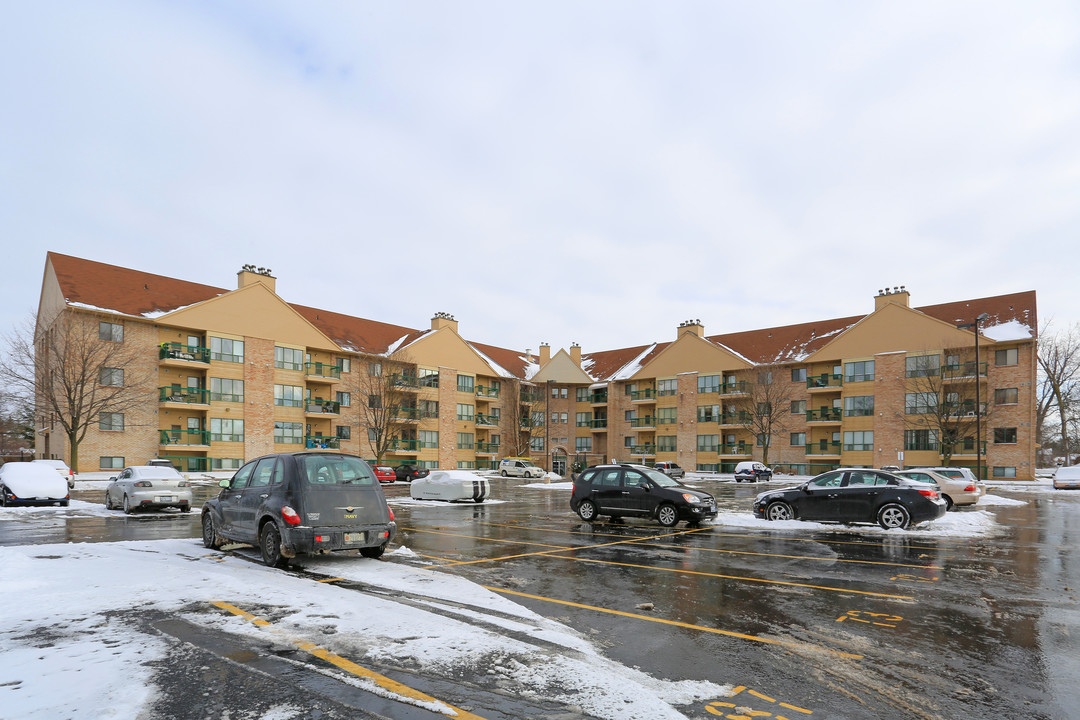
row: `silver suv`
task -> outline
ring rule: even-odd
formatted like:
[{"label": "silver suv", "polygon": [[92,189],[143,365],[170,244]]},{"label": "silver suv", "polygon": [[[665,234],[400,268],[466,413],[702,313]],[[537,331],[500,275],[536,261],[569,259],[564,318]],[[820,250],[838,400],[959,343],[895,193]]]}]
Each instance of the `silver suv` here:
[{"label": "silver suv", "polygon": [[673,478],[685,478],[685,470],[676,463],[667,461],[661,461],[654,464],[654,469],[660,471]]},{"label": "silver suv", "polygon": [[530,478],[538,478],[543,477],[545,471],[527,458],[504,458],[500,463],[499,470],[499,474],[504,477],[510,476]]}]

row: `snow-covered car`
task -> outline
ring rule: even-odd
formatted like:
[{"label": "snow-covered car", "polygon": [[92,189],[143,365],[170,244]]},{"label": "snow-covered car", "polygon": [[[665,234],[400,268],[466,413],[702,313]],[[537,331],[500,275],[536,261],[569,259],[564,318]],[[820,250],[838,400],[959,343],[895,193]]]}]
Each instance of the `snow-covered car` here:
[{"label": "snow-covered car", "polygon": [[489,484],[487,479],[469,471],[459,470],[436,470],[430,472],[426,477],[414,479],[410,487],[410,494],[413,499],[440,500],[453,502],[466,501],[482,502],[489,494]]},{"label": "snow-covered car", "polygon": [[772,470],[760,462],[750,461],[744,461],[737,464],[734,475],[735,482],[741,482],[746,481],[748,482],[767,481],[771,480],[772,474]]},{"label": "snow-covered car", "polygon": [[35,462],[9,462],[0,467],[0,506],[21,505],[54,505],[67,506],[69,502],[68,485],[64,478],[48,465]]},{"label": "snow-covered car", "polygon": [[528,458],[508,457],[501,460],[499,468],[499,474],[504,477],[510,476],[530,478],[541,478],[544,474],[544,470],[535,464]]},{"label": "snow-covered car", "polygon": [[189,511],[192,501],[192,493],[189,482],[175,468],[169,467],[143,465],[125,468],[118,476],[114,477],[105,490],[105,509],[122,509],[129,514],[138,509],[158,509],[168,507],[174,507],[185,513]]},{"label": "snow-covered car", "polygon": [[75,484],[74,473],[70,468],[63,460],[47,459],[36,459],[31,462],[53,468],[60,476],[64,478],[69,489],[73,489]]},{"label": "snow-covered car", "polygon": [[1080,489],[1080,465],[1076,466],[1067,466],[1059,467],[1056,471],[1053,480],[1053,486],[1057,489]]}]

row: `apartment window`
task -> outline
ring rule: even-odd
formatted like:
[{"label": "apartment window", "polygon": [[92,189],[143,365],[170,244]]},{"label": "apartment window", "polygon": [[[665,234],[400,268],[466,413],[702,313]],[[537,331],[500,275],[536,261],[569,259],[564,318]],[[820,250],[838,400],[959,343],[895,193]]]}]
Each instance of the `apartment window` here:
[{"label": "apartment window", "polygon": [[382,377],[382,364],[377,362],[371,362],[368,366],[368,375],[371,377]]},{"label": "apartment window", "polygon": [[418,432],[419,447],[423,449],[437,449],[439,446],[439,435],[438,431],[426,431],[422,430]]},{"label": "apartment window", "polygon": [[845,431],[843,435],[843,447],[844,451],[872,451],[874,442],[873,437],[873,431]]},{"label": "apartment window", "polygon": [[657,452],[676,452],[677,448],[677,436],[656,436]]},{"label": "apartment window", "polygon": [[439,414],[439,405],[438,401],[424,400],[418,400],[417,405],[421,418],[437,418]]},{"label": "apartment window", "polygon": [[122,387],[124,383],[124,370],[121,368],[109,368],[103,367],[99,369],[99,384],[103,386],[109,386]]},{"label": "apartment window", "polygon": [[925,392],[921,393],[907,393],[905,396],[905,414],[928,414],[936,412],[938,400],[936,393],[930,392]]},{"label": "apartment window", "polygon": [[538,427],[543,427],[545,423],[545,415],[543,411],[533,411],[531,415],[531,421],[533,426]]},{"label": "apartment window", "polygon": [[561,389],[560,387],[560,392],[559,397],[562,399],[568,399],[568,388],[564,387],[562,387]]},{"label": "apartment window", "polygon": [[995,350],[995,364],[998,366],[1013,366],[1018,364],[1018,348]]},{"label": "apartment window", "polygon": [[805,415],[807,406],[807,400],[798,400],[796,401],[791,401],[790,406],[790,410],[791,414]]},{"label": "apartment window", "polygon": [[417,370],[417,374],[419,379],[419,383],[422,387],[439,388],[439,372],[436,370],[422,368]]},{"label": "apartment window", "polygon": [[210,342],[211,360],[238,363],[244,363],[244,342],[230,339],[214,337],[210,337]]},{"label": "apartment window", "polygon": [[791,368],[791,378],[792,382],[805,382],[807,378],[807,368]]},{"label": "apartment window", "polygon": [[624,421],[630,422],[637,418],[637,410],[628,410],[624,411]]},{"label": "apartment window", "polygon": [[466,421],[472,422],[475,418],[475,405],[470,404],[457,403],[457,420]]},{"label": "apartment window", "polygon": [[994,444],[1013,444],[1017,443],[1017,429],[1013,427],[1011,428],[994,428]]},{"label": "apartment window", "polygon": [[848,417],[872,416],[874,412],[874,396],[850,396],[843,399],[844,416]]},{"label": "apartment window", "polygon": [[211,469],[216,471],[221,470],[235,470],[240,468],[244,462],[239,458],[213,458],[210,463]]},{"label": "apartment window", "polygon": [[911,378],[936,376],[940,374],[940,356],[936,355],[924,355],[918,356],[907,357],[905,361],[906,367],[906,377]]},{"label": "apartment window", "polygon": [[697,422],[708,422],[712,423],[719,422],[721,410],[721,406],[717,403],[716,405],[698,406],[697,411]]},{"label": "apartment window", "polygon": [[337,358],[336,362],[342,373],[347,373],[351,372],[351,358],[345,357],[340,357],[342,358]]},{"label": "apartment window", "polygon": [[464,392],[471,393],[475,392],[475,379],[473,376],[465,375],[457,375],[457,390],[460,392]]},{"label": "apartment window", "polygon": [[351,426],[338,426],[335,428],[336,436],[340,439],[351,440]]},{"label": "apartment window", "polygon": [[99,468],[103,470],[122,470],[125,466],[124,457],[120,456],[101,456],[99,459]]},{"label": "apartment window", "polygon": [[276,406],[289,407],[301,407],[303,403],[303,388],[298,386],[282,385],[274,384],[274,403]]},{"label": "apartment window", "polygon": [[998,478],[1016,478],[1016,467],[996,466],[993,469],[993,477]]},{"label": "apartment window", "polygon": [[336,400],[341,407],[347,407],[351,406],[351,394],[348,392],[336,391],[335,396]]},{"label": "apartment window", "polygon": [[629,449],[634,445],[634,436],[624,436],[624,448]]},{"label": "apartment window", "polygon": [[99,416],[99,429],[103,431],[124,431],[124,417],[123,413],[103,412]]},{"label": "apartment window", "polygon": [[875,360],[850,362],[844,364],[844,382],[854,382],[873,381],[875,376]]},{"label": "apartment window", "polygon": [[238,419],[210,418],[210,438],[212,442],[242,442],[244,439],[244,420]]},{"label": "apartment window", "polygon": [[579,453],[587,453],[592,451],[592,437],[577,437],[575,440],[575,450]]},{"label": "apartment window", "polygon": [[756,436],[756,442],[758,447],[771,447],[771,438],[770,434],[766,433],[757,433]]},{"label": "apartment window", "polygon": [[244,380],[217,378],[210,378],[210,397],[211,401],[224,402],[244,402]]},{"label": "apartment window", "polygon": [[275,346],[275,368],[290,370],[303,370],[305,356],[303,351],[298,349]]},{"label": "apartment window", "polygon": [[550,421],[553,425],[554,424],[558,423],[559,413],[557,412],[552,412],[551,414]]},{"label": "apartment window", "polygon": [[589,390],[587,387],[581,387],[576,389],[575,393],[576,401],[579,402],[589,402],[590,399]]},{"label": "apartment window", "polygon": [[274,442],[281,444],[303,444],[303,423],[275,421],[274,426]]},{"label": "apartment window", "polygon": [[768,385],[772,384],[773,380],[773,375],[772,371],[763,371],[758,373],[758,384],[764,385]]},{"label": "apartment window", "polygon": [[103,341],[114,342],[123,342],[124,337],[124,328],[122,324],[106,322],[99,322],[99,339]]},{"label": "apartment window", "polygon": [[559,422],[563,424],[567,424],[568,422],[568,413],[564,412],[560,413],[560,417]]},{"label": "apartment window", "polygon": [[675,424],[677,421],[677,408],[672,407],[670,408],[658,408],[656,415],[658,424]]},{"label": "apartment window", "polygon": [[719,435],[713,434],[711,435],[697,435],[697,452],[717,452],[719,445]]},{"label": "apartment window", "polygon": [[904,442],[905,450],[916,451],[935,451],[939,449],[937,431],[926,429],[921,429],[917,430],[905,430],[905,437]]},{"label": "apartment window", "polygon": [[457,432],[457,449],[462,450],[470,450],[475,449],[474,438],[474,434],[466,432]]},{"label": "apartment window", "polygon": [[381,409],[383,406],[382,399],[381,395],[369,394],[368,407],[371,409]]},{"label": "apartment window", "polygon": [[636,383],[629,383],[624,386],[625,395],[629,396],[636,392],[638,388]]},{"label": "apartment window", "polygon": [[677,390],[677,379],[671,378],[673,379],[663,379],[657,381],[657,396],[672,396],[676,394]]},{"label": "apartment window", "polygon": [[699,394],[704,393],[718,393],[721,385],[721,376],[717,375],[698,376],[698,390]]},{"label": "apartment window", "polygon": [[766,401],[756,403],[756,412],[758,416],[767,417],[771,415],[772,411],[771,402]]},{"label": "apartment window", "polygon": [[995,404],[1001,405],[1018,403],[1018,388],[1001,388],[995,390]]},{"label": "apartment window", "polygon": [[576,421],[575,423],[576,427],[591,427],[592,412],[576,412]]},{"label": "apartment window", "polygon": [[379,429],[375,428],[368,428],[368,438],[369,442],[378,443],[380,439],[380,433]]},{"label": "apartment window", "polygon": [[545,452],[545,437],[534,437],[530,439],[530,450],[534,452]]}]

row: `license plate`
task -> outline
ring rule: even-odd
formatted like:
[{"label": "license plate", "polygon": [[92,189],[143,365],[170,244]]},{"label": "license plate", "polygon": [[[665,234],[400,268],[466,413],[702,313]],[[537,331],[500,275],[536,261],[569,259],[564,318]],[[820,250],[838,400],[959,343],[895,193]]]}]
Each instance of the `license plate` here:
[{"label": "license plate", "polygon": [[175,496],[159,496],[156,498],[156,502],[161,503],[175,502]]},{"label": "license plate", "polygon": [[365,542],[365,533],[361,532],[354,533],[344,533],[344,543],[356,543]]}]

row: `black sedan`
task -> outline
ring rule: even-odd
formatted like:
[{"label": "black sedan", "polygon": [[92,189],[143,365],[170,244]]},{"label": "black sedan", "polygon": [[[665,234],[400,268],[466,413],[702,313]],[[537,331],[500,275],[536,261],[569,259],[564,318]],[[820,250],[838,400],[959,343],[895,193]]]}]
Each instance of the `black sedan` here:
[{"label": "black sedan", "polygon": [[604,513],[614,519],[626,516],[652,517],[665,527],[672,527],[682,520],[693,523],[716,517],[717,511],[715,500],[710,494],[683,486],[663,473],[648,467],[633,465],[597,465],[589,468],[576,477],[570,503],[571,509],[587,522],[591,522]]},{"label": "black sedan", "polygon": [[938,518],[945,514],[947,506],[937,490],[927,485],[883,471],[867,469],[840,469],[824,473],[796,487],[765,492],[757,496],[752,509],[757,517],[772,520],[789,520],[793,519],[850,523],[878,523],[883,529],[904,528]]},{"label": "black sedan", "polygon": [[222,480],[220,496],[206,501],[202,514],[202,540],[207,548],[217,548],[231,541],[259,546],[266,565],[284,567],[296,554],[354,550],[369,558],[379,558],[396,532],[396,524],[374,473],[360,457],[335,453],[305,452],[301,453],[269,455],[247,463],[229,480]]}]

